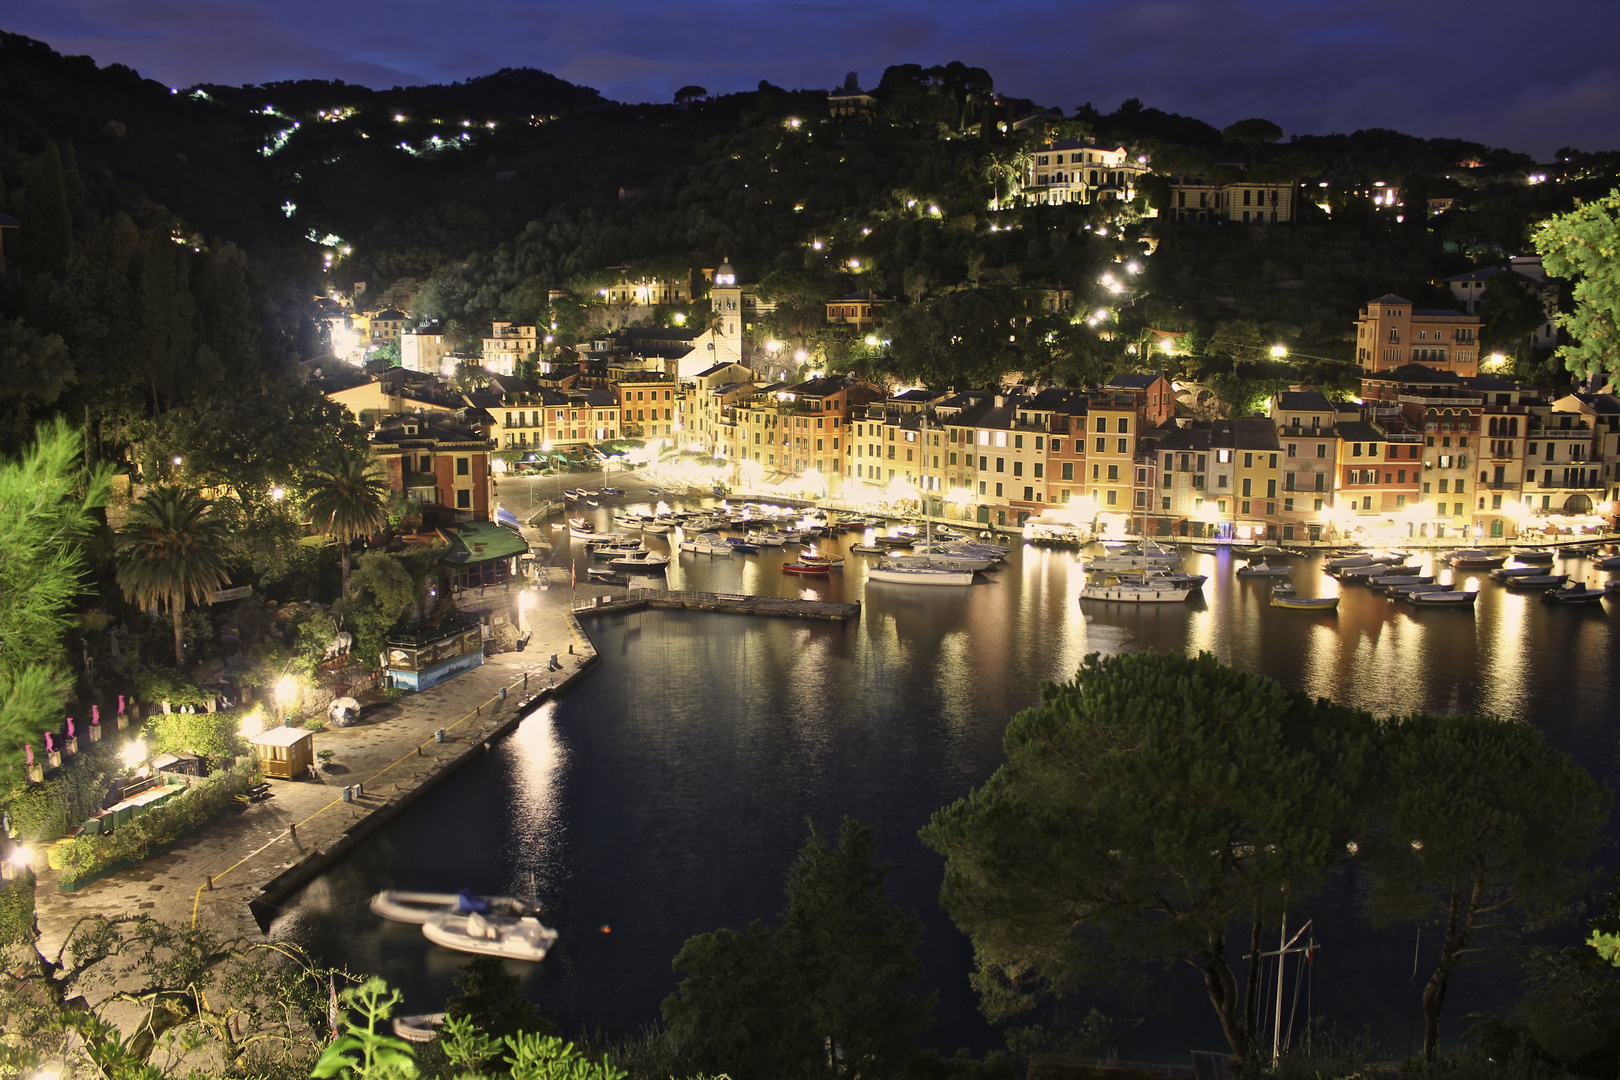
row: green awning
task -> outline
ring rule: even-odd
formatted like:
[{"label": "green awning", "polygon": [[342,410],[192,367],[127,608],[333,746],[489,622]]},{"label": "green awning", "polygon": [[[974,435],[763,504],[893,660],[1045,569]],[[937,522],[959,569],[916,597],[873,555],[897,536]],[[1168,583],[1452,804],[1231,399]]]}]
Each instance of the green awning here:
[{"label": "green awning", "polygon": [[446,556],[446,560],[462,566],[469,566],[517,556],[528,553],[528,543],[514,531],[489,522],[474,521],[442,526],[440,531],[449,540],[451,549]]}]

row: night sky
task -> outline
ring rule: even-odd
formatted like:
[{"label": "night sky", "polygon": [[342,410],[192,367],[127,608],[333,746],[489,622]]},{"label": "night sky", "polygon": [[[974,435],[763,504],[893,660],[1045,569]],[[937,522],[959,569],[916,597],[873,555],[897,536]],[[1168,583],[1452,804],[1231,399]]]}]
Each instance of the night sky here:
[{"label": "night sky", "polygon": [[1424,136],[1457,136],[1549,157],[1561,145],[1591,150],[1620,148],[1620,3],[1615,0],[1207,0],[1105,3],[1100,0],[792,0],[615,0],[611,3],[481,0],[330,3],[325,0],[6,0],[0,26],[105,63],[121,62],[170,85],[255,83],[294,78],[338,79],[378,87],[464,79],[508,66],[535,66],[624,102],[665,101],[682,85],[699,84],[714,93],[751,89],[762,79],[791,88],[832,88],[852,69],[871,87],[889,64],[961,61],[989,69],[999,90],[1071,111],[1087,101],[1108,112],[1126,98],[1221,125],[1259,114],[1300,135],[1385,126]]}]

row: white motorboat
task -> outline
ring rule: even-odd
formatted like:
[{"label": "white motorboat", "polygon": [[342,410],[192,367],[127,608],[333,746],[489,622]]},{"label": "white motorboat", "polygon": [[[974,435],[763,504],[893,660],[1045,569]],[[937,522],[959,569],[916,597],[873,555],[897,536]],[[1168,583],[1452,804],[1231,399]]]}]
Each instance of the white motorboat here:
[{"label": "white motorboat", "polygon": [[430,1042],[439,1035],[440,1030],[447,1019],[447,1013],[441,1013],[406,1015],[393,1018],[392,1029],[395,1036],[410,1042],[425,1043]]},{"label": "white motorboat", "polygon": [[616,526],[629,530],[640,530],[645,520],[641,515],[625,512],[618,512],[613,515],[613,520]]},{"label": "white motorboat", "polygon": [[500,958],[533,961],[542,960],[559,935],[556,931],[541,924],[537,918],[530,916],[512,918],[494,915],[486,916],[475,912],[465,915],[450,915],[440,916],[423,924],[423,935],[432,942],[457,951],[495,956]]},{"label": "white motorboat", "polygon": [[641,571],[662,570],[670,564],[670,556],[646,550],[623,554],[610,560],[611,566],[630,571]]},{"label": "white motorboat", "polygon": [[1264,561],[1237,568],[1236,574],[1241,577],[1279,577],[1292,575],[1292,568],[1287,565],[1269,563]]},{"label": "white motorboat", "polygon": [[1355,568],[1373,565],[1377,560],[1371,555],[1364,553],[1325,559],[1324,568],[1329,570]]},{"label": "white motorboat", "polygon": [[1146,582],[1137,580],[1094,584],[1088,583],[1081,590],[1080,599],[1133,603],[1166,603],[1185,602],[1192,594],[1193,590],[1183,587],[1155,584],[1150,580]]},{"label": "white motorboat", "polygon": [[484,912],[513,917],[537,914],[536,907],[510,897],[477,895],[465,890],[460,893],[443,893],[385,890],[371,897],[369,906],[374,913],[394,921],[417,924],[423,924],[438,916]]},{"label": "white motorboat", "polygon": [[773,530],[769,531],[752,532],[746,535],[750,542],[762,547],[769,546],[783,546],[787,539],[785,534]]},{"label": "white motorboat", "polygon": [[1595,567],[1600,570],[1607,571],[1620,570],[1620,555],[1614,555],[1600,558],[1595,563]]},{"label": "white motorboat", "polygon": [[667,533],[675,526],[675,522],[662,518],[644,519],[641,525],[642,532],[659,535]]},{"label": "white motorboat", "polygon": [[732,547],[717,533],[705,533],[694,537],[683,539],[679,542],[679,549],[701,554],[730,557],[733,553]]},{"label": "white motorboat", "polygon": [[858,544],[852,544],[848,549],[848,551],[865,554],[888,554],[888,549],[876,545]]},{"label": "white motorboat", "polygon": [[595,538],[600,535],[594,523],[580,517],[569,518],[569,531],[571,536],[578,538]]},{"label": "white motorboat", "polygon": [[936,566],[917,560],[885,560],[867,570],[867,581],[874,581],[936,586],[969,586],[973,584],[974,572],[969,570],[959,570]]}]

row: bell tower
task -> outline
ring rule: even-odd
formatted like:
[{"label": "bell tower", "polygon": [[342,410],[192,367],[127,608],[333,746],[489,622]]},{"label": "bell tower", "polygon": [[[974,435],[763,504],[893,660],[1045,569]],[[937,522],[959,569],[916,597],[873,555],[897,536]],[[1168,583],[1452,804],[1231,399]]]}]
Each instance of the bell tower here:
[{"label": "bell tower", "polygon": [[742,363],[743,324],[742,291],[738,285],[735,271],[727,259],[721,263],[714,273],[711,291],[711,304],[713,313],[712,334],[714,349],[713,363]]}]

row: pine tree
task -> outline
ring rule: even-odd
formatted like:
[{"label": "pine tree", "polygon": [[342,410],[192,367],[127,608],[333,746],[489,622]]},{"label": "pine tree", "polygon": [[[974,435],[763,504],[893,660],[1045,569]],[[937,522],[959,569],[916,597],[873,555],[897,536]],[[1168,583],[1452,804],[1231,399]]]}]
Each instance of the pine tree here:
[{"label": "pine tree", "polygon": [[7,554],[0,561],[0,763],[19,776],[24,744],[32,742],[60,716],[69,682],[64,659],[64,637],[72,624],[72,603],[81,588],[82,545],[96,524],[88,511],[103,502],[108,487],[104,472],[85,478],[80,469],[81,435],[59,419],[38,429],[35,443],[17,459],[0,461],[0,545]]}]

